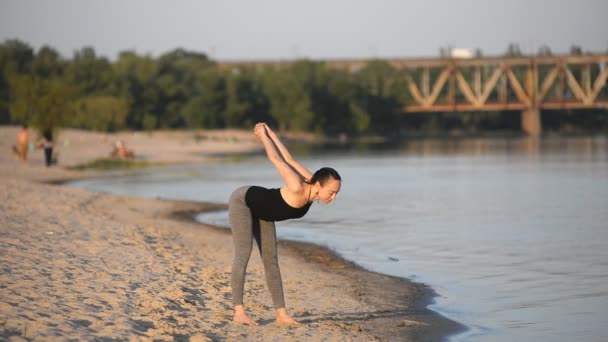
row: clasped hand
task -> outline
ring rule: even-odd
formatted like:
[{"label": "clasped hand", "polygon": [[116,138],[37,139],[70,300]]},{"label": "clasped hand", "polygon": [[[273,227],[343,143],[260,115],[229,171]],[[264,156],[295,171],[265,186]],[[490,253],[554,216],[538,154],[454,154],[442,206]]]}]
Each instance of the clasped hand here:
[{"label": "clasped hand", "polygon": [[256,124],[253,131],[254,131],[254,135],[260,139],[262,138],[264,134],[268,135],[269,136],[270,135],[272,131],[271,130],[266,123],[261,122]]}]

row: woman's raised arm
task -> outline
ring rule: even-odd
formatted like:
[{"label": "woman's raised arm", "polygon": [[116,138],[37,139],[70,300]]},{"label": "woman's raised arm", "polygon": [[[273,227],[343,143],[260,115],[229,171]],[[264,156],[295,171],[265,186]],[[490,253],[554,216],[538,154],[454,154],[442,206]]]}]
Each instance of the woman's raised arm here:
[{"label": "woman's raised arm", "polygon": [[269,159],[273,164],[279,173],[287,188],[291,192],[300,192],[303,188],[303,180],[301,175],[289,164],[288,164],[278,147],[270,137],[264,123],[257,123],[254,129],[255,135],[262,141],[267,155]]},{"label": "woman's raised arm", "polygon": [[309,182],[313,175],[309,170],[294,159],[288,150],[280,140],[275,133],[267,124],[263,123],[264,127],[266,131],[285,161],[287,163],[297,171],[303,179]]}]

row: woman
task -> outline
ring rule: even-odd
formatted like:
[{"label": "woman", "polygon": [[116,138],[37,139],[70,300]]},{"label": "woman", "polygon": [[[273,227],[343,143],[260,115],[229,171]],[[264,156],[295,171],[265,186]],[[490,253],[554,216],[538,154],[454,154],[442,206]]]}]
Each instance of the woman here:
[{"label": "woman", "polygon": [[236,189],[232,194],[229,201],[229,217],[235,249],[232,267],[231,283],[234,307],[234,322],[254,326],[259,324],[248,316],[243,305],[244,280],[247,266],[251,253],[253,239],[255,238],[263,263],[267,282],[276,312],[276,323],[281,324],[299,324],[286,312],[281,277],[278,264],[276,231],[274,222],[301,217],[305,215],[314,201],[321,201],[326,204],[332,202],[340,190],[342,177],[332,168],[321,168],[313,174],[294,159],[273,131],[264,123],[257,123],[253,132],[262,142],[268,157],[278,171],[284,183],[280,189],[268,189],[257,186],[246,186]]}]

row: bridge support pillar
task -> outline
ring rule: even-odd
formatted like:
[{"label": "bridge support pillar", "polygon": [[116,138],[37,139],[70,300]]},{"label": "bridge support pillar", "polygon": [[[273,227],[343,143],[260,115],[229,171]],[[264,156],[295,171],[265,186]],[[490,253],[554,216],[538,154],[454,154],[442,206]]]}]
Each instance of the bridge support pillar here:
[{"label": "bridge support pillar", "polygon": [[529,109],[522,111],[521,122],[522,128],[524,132],[531,136],[538,136],[542,131],[540,112],[540,109]]}]

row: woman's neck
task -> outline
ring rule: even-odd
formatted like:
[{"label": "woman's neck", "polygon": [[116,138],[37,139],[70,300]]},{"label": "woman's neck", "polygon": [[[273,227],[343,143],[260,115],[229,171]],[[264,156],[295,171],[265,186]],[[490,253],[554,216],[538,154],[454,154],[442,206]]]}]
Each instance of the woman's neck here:
[{"label": "woman's neck", "polygon": [[311,199],[313,185],[310,183],[305,183],[308,184],[309,188],[308,197],[307,201],[308,203],[312,203],[313,201],[312,197]]}]

